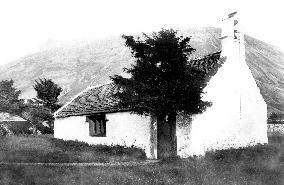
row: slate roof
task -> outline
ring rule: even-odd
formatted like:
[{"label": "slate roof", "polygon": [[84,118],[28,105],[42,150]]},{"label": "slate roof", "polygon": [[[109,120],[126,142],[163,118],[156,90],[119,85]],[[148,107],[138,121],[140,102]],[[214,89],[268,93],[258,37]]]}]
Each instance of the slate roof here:
[{"label": "slate roof", "polygon": [[221,51],[220,51],[213,53],[200,58],[195,59],[191,60],[190,60],[189,64],[192,66],[196,67],[206,72],[207,73],[208,73],[213,70],[211,69],[216,69],[216,70],[220,67],[219,64],[221,64],[220,57]]},{"label": "slate roof", "polygon": [[[60,118],[72,116],[88,115],[92,114],[107,113],[124,111],[128,111],[120,109],[117,105],[119,100],[112,96],[118,91],[118,87],[113,83],[109,83],[107,84],[90,87],[80,93],[76,96],[71,101],[67,103],[57,111],[56,111],[54,115],[56,118]],[[209,76],[213,76],[218,69],[220,65],[220,60],[219,60],[221,52],[217,52],[212,54],[204,56],[204,57],[192,60],[189,63],[189,65],[196,67],[206,72]]]},{"label": "slate roof", "polygon": [[73,116],[88,115],[93,114],[115,112],[122,111],[126,111],[121,109],[117,108],[118,99],[114,98],[114,94],[118,91],[118,87],[113,83],[109,83],[103,85],[95,86],[87,88],[86,90],[78,94],[74,99],[67,103],[57,111],[54,114],[56,118],[60,118],[64,117]]}]

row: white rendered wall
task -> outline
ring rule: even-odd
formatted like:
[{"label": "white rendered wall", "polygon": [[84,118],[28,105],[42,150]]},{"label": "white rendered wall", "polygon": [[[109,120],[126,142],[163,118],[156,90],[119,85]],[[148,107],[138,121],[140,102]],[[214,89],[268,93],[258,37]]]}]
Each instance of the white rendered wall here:
[{"label": "white rendered wall", "polygon": [[[267,106],[247,65],[245,59],[245,52],[243,36],[241,33],[239,41],[234,39],[234,29],[238,29],[234,25],[233,19],[227,19],[223,22],[222,37],[226,36],[222,41],[222,50],[221,57],[226,57],[226,60],[222,67],[218,70],[217,74],[212,77],[205,89],[205,94],[202,99],[212,102],[212,106],[208,108],[204,113],[193,116],[193,120],[185,126],[178,126],[177,130],[178,146],[178,154],[183,157],[195,155],[202,155],[209,150],[244,147],[268,142],[267,135]],[[180,122],[179,125],[186,125]]]},{"label": "white rendered wall", "polygon": [[63,118],[56,118],[54,125],[54,137],[66,140],[76,140],[86,142],[90,144],[117,145],[120,145],[129,147],[134,146],[145,150],[146,156],[149,158],[156,158],[156,145],[154,144],[156,141],[153,135],[155,135],[151,129],[151,119],[148,117],[143,117],[135,114],[131,114],[128,112],[120,112],[114,113],[106,114],[106,119],[108,120],[106,124],[106,137],[93,137],[89,136],[89,125],[86,121],[86,116],[75,116]]}]

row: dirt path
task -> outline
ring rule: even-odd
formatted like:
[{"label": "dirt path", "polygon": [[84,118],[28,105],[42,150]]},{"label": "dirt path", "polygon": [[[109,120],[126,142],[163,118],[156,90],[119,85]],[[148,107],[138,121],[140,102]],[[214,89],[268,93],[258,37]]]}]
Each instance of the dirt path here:
[{"label": "dirt path", "polygon": [[131,166],[148,165],[154,164],[160,161],[158,160],[145,160],[147,161],[137,162],[118,162],[100,163],[24,163],[10,162],[12,163],[6,162],[0,162],[0,166],[3,165],[23,166],[79,166],[77,167],[83,166],[81,167],[88,166],[96,166],[100,167],[101,166],[105,167],[112,166]]}]

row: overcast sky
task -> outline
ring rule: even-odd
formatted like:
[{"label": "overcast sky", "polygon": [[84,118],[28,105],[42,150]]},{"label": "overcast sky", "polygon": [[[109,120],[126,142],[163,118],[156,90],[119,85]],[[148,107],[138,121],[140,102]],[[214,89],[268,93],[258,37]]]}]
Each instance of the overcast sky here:
[{"label": "overcast sky", "polygon": [[219,22],[224,15],[234,10],[238,10],[240,14],[243,31],[248,34],[256,38],[284,49],[284,28],[283,24],[284,12],[281,0],[197,0],[109,0],[0,0],[0,65],[1,65],[37,51],[42,44],[49,40],[67,40],[95,39],[130,33],[136,33],[153,31],[157,31],[162,28],[182,28],[206,26],[219,26]]}]

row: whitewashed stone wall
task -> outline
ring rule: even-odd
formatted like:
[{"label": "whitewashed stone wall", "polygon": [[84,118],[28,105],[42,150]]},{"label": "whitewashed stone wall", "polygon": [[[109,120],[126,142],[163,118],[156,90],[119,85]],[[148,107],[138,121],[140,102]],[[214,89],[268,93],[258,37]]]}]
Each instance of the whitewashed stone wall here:
[{"label": "whitewashed stone wall", "polygon": [[134,114],[130,114],[129,112],[120,112],[114,113],[106,114],[106,119],[108,120],[106,124],[106,137],[95,137],[89,136],[89,125],[86,121],[86,116],[75,116],[63,118],[56,118],[54,125],[54,137],[66,140],[76,140],[86,142],[90,144],[117,145],[120,145],[129,147],[134,146],[145,150],[146,156],[149,158],[156,158],[157,154],[156,145],[152,144],[156,142],[155,138],[155,134],[151,128],[151,120],[149,117],[145,117]]},{"label": "whitewashed stone wall", "polygon": [[238,29],[234,24],[234,18],[224,20],[222,30],[222,37],[223,35],[221,56],[226,58],[225,63],[211,79],[205,89],[203,99],[212,102],[212,106],[208,108],[204,113],[193,116],[191,123],[183,127],[178,127],[177,131],[179,146],[179,155],[185,157],[195,155],[202,155],[209,150],[244,147],[268,142],[267,133],[267,106],[247,65],[245,59],[244,35],[239,32],[237,41],[233,31]]}]

